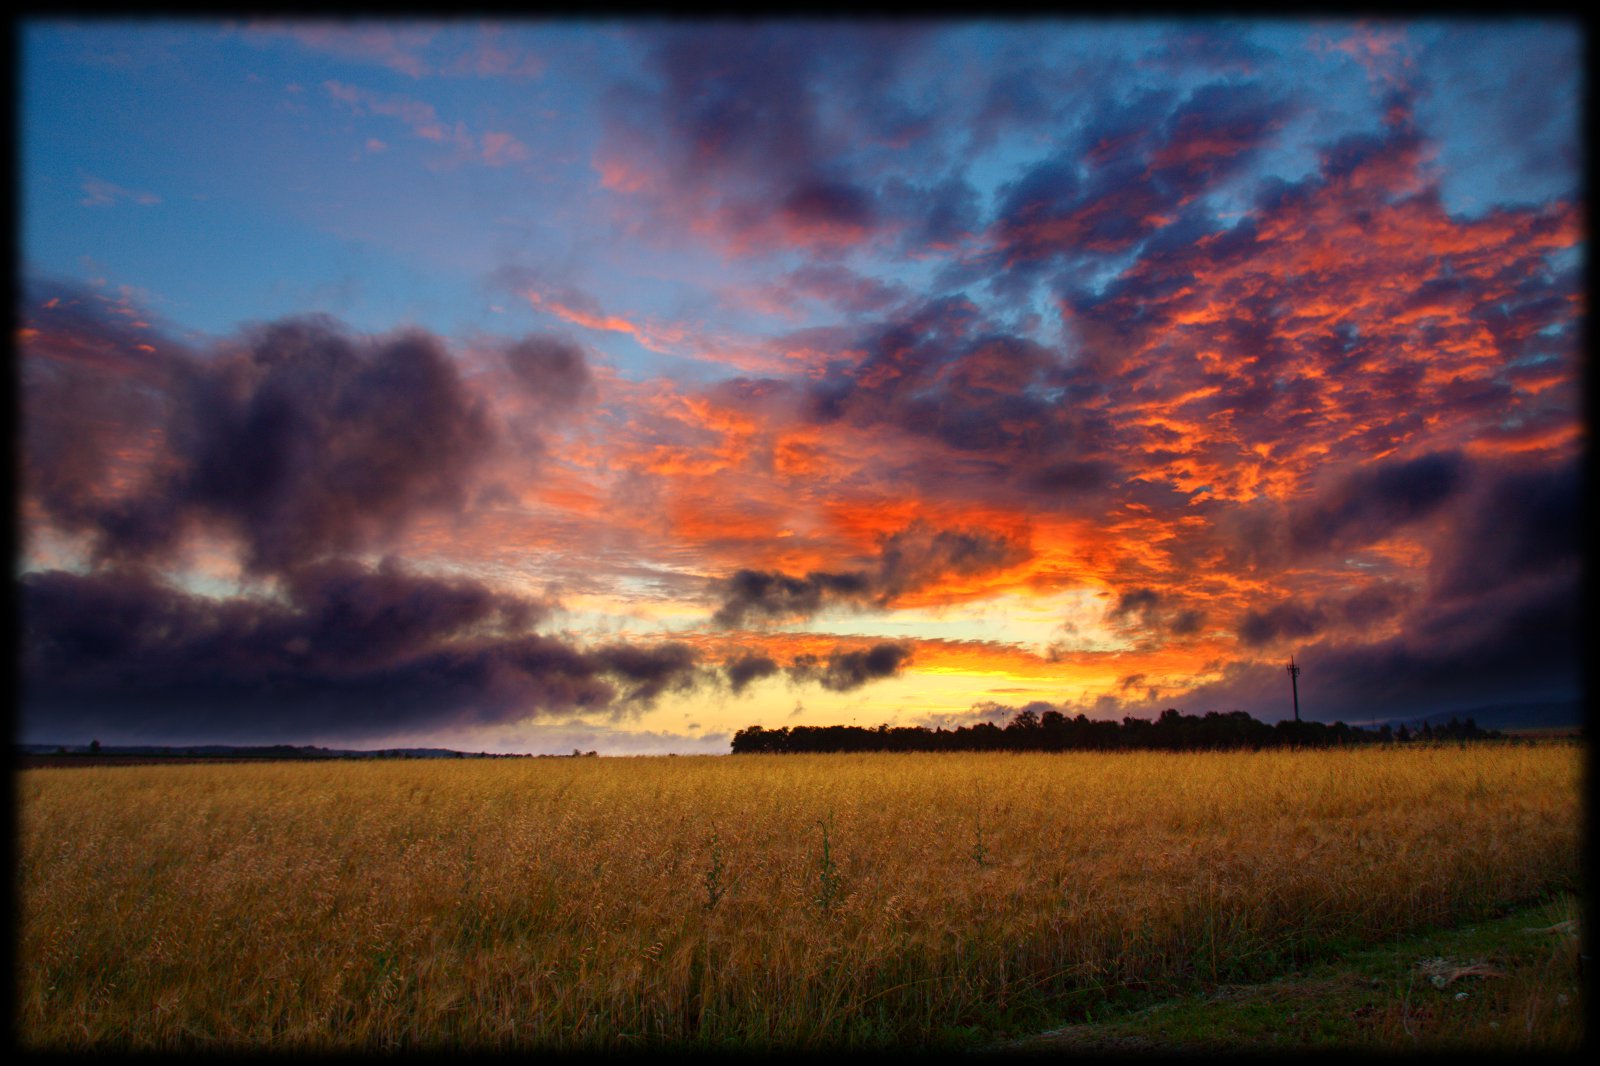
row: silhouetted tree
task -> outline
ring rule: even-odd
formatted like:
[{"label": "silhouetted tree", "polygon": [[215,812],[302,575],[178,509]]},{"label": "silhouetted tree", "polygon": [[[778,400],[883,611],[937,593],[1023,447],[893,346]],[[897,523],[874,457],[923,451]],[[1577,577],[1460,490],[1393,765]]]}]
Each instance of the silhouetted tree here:
[{"label": "silhouetted tree", "polygon": [[[1414,735],[1408,728],[1368,730],[1342,723],[1285,720],[1272,727],[1239,710],[1191,716],[1169,707],[1154,721],[1129,716],[1119,722],[1090,720],[1081,713],[1072,718],[1044,703],[1033,703],[1016,712],[1004,728],[986,720],[954,729],[905,726],[801,726],[771,730],[756,725],[736,732],[731,746],[734,753],[973,751],[1237,750],[1276,747],[1315,747],[1410,741]],[[1420,738],[1466,740],[1501,738],[1501,733],[1482,731],[1471,718],[1434,728],[1425,722]]]}]

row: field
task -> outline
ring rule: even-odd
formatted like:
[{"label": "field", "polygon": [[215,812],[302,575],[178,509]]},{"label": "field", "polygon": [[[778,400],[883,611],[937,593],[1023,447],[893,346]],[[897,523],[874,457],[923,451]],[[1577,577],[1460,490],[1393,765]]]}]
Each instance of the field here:
[{"label": "field", "polygon": [[1481,921],[1564,892],[1580,896],[1580,746],[1491,744],[1304,752],[800,756],[180,765],[25,770],[19,773],[17,1036],[26,1049],[286,1049],[907,1046],[980,1044],[1092,1015],[1125,996],[1260,980],[1433,927]]}]

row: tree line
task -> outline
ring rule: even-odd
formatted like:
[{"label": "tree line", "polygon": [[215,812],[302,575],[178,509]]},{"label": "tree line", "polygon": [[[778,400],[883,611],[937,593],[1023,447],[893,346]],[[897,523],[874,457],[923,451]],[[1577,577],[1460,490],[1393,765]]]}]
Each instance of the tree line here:
[{"label": "tree line", "polygon": [[1193,716],[1168,708],[1155,720],[1127,717],[1120,720],[1092,720],[1081,714],[1070,718],[1059,710],[1026,708],[1019,712],[1003,727],[987,721],[951,729],[916,726],[799,726],[769,729],[756,725],[737,731],[732,740],[733,754],[872,752],[1195,750],[1259,749],[1289,747],[1326,747],[1363,744],[1504,739],[1499,731],[1480,729],[1471,717],[1462,722],[1453,717],[1441,727],[1425,723],[1415,732],[1407,727],[1366,729],[1339,722],[1284,721],[1270,726],[1241,711]]}]

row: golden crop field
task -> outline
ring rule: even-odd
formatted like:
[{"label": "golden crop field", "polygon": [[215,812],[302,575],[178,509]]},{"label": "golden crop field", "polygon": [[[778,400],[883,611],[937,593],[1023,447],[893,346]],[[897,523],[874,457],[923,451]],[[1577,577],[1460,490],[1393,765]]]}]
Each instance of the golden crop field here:
[{"label": "golden crop field", "polygon": [[19,773],[19,1038],[25,1047],[337,1049],[921,1044],[1029,998],[1190,975],[1250,978],[1340,938],[1372,943],[1430,923],[1470,920],[1550,891],[1579,888],[1581,747],[1485,745],[1248,753],[853,755],[279,763],[30,770]]}]

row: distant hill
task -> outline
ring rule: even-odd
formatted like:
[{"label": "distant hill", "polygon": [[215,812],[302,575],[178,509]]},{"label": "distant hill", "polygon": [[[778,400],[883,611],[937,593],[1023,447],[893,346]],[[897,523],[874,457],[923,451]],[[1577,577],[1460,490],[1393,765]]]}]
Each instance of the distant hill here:
[{"label": "distant hill", "polygon": [[32,756],[77,755],[111,757],[183,758],[316,760],[323,759],[424,759],[517,757],[482,753],[469,753],[439,748],[397,748],[373,750],[333,749],[314,746],[274,745],[101,745],[97,750],[82,744],[62,745],[32,743],[15,745],[15,753]]},{"label": "distant hill", "polygon": [[1586,716],[1582,703],[1568,700],[1551,700],[1509,704],[1496,704],[1436,713],[1424,716],[1389,719],[1372,723],[1371,729],[1387,725],[1394,729],[1404,725],[1414,730],[1426,723],[1436,727],[1445,724],[1453,717],[1462,722],[1471,717],[1479,728],[1509,731],[1524,729],[1578,728],[1585,724]]}]

